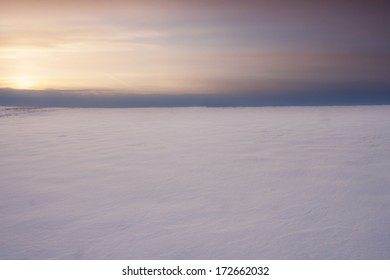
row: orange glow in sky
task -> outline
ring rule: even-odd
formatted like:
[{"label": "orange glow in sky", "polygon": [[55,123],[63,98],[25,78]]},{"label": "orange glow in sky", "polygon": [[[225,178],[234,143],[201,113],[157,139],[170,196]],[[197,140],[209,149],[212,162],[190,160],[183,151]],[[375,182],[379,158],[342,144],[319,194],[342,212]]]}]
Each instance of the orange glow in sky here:
[{"label": "orange glow in sky", "polygon": [[110,89],[141,93],[145,92],[194,93],[254,91],[294,87],[318,86],[332,84],[340,85],[357,83],[376,84],[388,84],[389,60],[387,28],[388,19],[384,9],[376,1],[370,2],[356,1],[352,7],[345,1],[324,1],[324,4],[301,1],[231,1],[227,0],[195,1],[164,0],[160,1],[88,1],[53,1],[3,0],[0,12],[0,87],[35,89]]}]

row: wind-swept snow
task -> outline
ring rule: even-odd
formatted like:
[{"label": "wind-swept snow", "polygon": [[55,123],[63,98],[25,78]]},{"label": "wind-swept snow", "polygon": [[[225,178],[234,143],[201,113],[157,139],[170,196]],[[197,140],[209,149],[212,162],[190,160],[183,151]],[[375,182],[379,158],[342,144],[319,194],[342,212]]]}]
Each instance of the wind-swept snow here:
[{"label": "wind-swept snow", "polygon": [[390,106],[350,107],[213,108],[121,109],[27,109],[0,107],[0,259],[390,259]]}]

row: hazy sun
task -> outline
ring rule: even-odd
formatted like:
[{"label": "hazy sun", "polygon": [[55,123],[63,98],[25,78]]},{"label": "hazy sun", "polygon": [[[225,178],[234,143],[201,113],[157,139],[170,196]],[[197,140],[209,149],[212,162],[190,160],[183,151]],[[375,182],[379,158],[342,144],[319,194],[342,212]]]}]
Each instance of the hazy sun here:
[{"label": "hazy sun", "polygon": [[32,77],[28,76],[20,76],[16,77],[13,83],[16,88],[21,89],[31,89],[36,87],[36,83]]}]

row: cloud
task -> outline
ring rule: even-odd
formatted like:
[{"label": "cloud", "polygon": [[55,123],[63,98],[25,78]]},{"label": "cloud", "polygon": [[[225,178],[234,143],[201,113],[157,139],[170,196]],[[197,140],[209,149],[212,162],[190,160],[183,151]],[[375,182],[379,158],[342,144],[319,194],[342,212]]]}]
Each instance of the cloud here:
[{"label": "cloud", "polygon": [[220,107],[275,106],[299,106],[348,105],[379,105],[390,104],[390,93],[389,88],[358,88],[341,88],[337,89],[327,88],[320,90],[283,91],[277,92],[244,92],[232,94],[215,93],[205,94],[152,94],[120,93],[91,90],[68,91],[56,90],[42,90],[38,91],[5,89],[0,89],[0,105],[5,106],[25,106],[48,107],[70,107],[125,108],[150,107],[184,107],[197,106]]},{"label": "cloud", "polygon": [[207,1],[193,1],[173,0],[147,1],[135,0],[91,1],[3,0],[0,15],[0,87],[8,86],[21,76],[34,77],[40,88],[97,88],[143,92],[177,93],[186,92],[199,93],[222,92],[263,92],[267,90],[306,89],[314,84],[329,86],[370,85],[378,87],[389,85],[390,43],[388,32],[390,21],[384,1],[354,1],[352,6],[349,1],[248,1],[213,0]]}]

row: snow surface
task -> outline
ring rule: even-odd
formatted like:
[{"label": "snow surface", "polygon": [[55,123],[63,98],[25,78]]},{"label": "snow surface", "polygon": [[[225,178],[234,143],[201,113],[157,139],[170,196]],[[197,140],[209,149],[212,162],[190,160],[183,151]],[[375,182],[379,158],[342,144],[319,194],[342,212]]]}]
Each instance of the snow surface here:
[{"label": "snow surface", "polygon": [[135,109],[45,109],[0,107],[0,259],[390,259],[390,106],[348,107],[197,108]]}]

